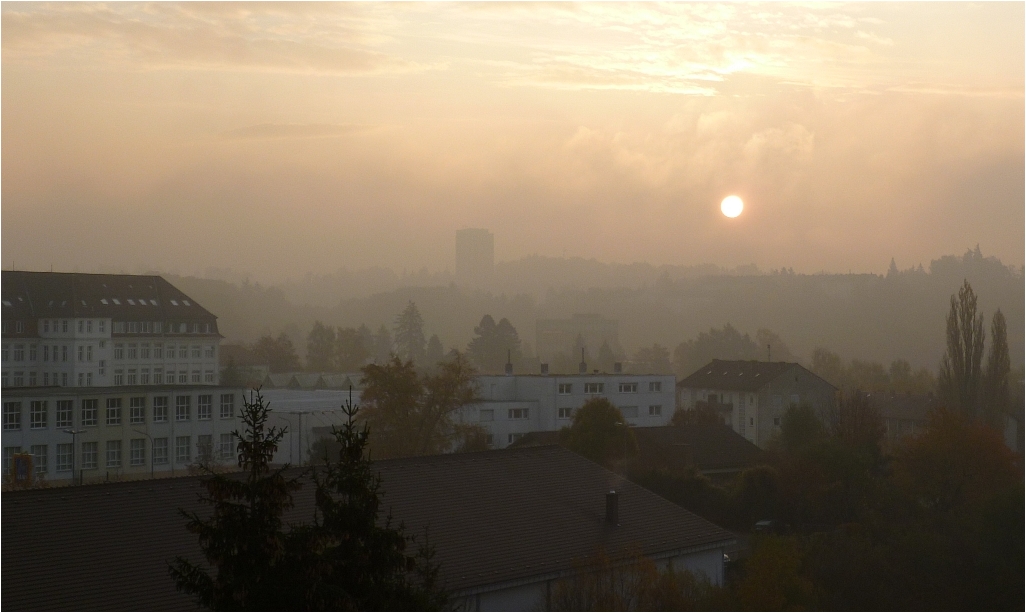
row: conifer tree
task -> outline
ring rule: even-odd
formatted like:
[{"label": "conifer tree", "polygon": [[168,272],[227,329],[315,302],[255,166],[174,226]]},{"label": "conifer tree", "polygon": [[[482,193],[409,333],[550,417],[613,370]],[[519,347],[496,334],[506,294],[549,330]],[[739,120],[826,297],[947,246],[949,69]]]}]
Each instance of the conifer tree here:
[{"label": "conifer tree", "polygon": [[243,435],[235,431],[239,466],[246,473],[242,479],[211,473],[203,483],[207,493],[200,500],[212,507],[212,514],[207,520],[194,513],[181,512],[188,519],[187,529],[198,536],[210,570],[179,557],[171,565],[170,572],[179,590],[195,596],[202,607],[214,610],[290,610],[297,607],[288,577],[295,566],[288,562],[288,538],[283,529],[282,514],[293,506],[292,495],[300,486],[296,478],[287,478],[284,473],[287,466],[271,471],[270,462],[286,430],[266,427],[268,408],[258,390],[255,399],[245,400],[241,418],[245,427]]}]

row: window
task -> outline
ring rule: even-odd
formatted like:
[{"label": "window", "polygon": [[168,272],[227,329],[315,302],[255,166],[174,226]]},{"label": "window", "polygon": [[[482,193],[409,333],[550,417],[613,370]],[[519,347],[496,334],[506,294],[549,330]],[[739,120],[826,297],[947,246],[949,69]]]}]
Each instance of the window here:
[{"label": "window", "polygon": [[103,333],[105,333],[105,320],[99,320],[98,323],[98,332]]},{"label": "window", "polygon": [[220,417],[223,419],[229,419],[234,418],[234,394],[220,394]]},{"label": "window", "polygon": [[153,399],[153,416],[152,418],[154,423],[162,423],[168,421],[168,397],[164,396],[155,396]]},{"label": "window", "polygon": [[649,416],[661,416],[662,412],[662,405],[650,405],[648,408],[648,412]]},{"label": "window", "polygon": [[13,353],[14,357],[14,361],[21,362],[25,360],[25,354],[24,345],[20,344],[15,344]]},{"label": "window", "polygon": [[24,371],[15,371],[13,375],[13,386],[18,387],[24,386]]},{"label": "window", "polygon": [[191,398],[188,396],[176,396],[176,421],[186,421],[190,420],[191,406]]},{"label": "window", "polygon": [[169,370],[166,374],[166,382],[169,384],[173,384],[175,381],[175,375],[174,371]]},{"label": "window", "polygon": [[121,412],[122,404],[120,398],[108,398],[106,401],[106,425],[111,426],[121,425]]},{"label": "window", "polygon": [[137,379],[137,369],[128,369],[127,374],[128,372],[127,376],[126,385],[136,385],[138,380]]},{"label": "window", "polygon": [[116,387],[124,384],[124,375],[123,370],[117,368],[114,372],[113,383]]},{"label": "window", "polygon": [[214,345],[208,345],[204,347],[204,358],[209,359],[214,359]]},{"label": "window", "polygon": [[618,387],[619,393],[637,393],[637,383],[635,382],[627,383],[621,382]]},{"label": "window", "polygon": [[189,436],[180,436],[176,438],[176,452],[175,459],[176,463],[187,463],[191,461],[190,438]]},{"label": "window", "polygon": [[150,359],[150,344],[140,344],[140,359]]},{"label": "window", "polygon": [[68,373],[61,373],[61,385],[66,387],[67,385],[68,387]]},{"label": "window", "polygon": [[140,370],[140,385],[148,385],[150,382],[150,373],[149,368],[144,368]]},{"label": "window", "polygon": [[167,464],[169,460],[168,453],[168,438],[153,438],[152,461],[153,464]]},{"label": "window", "polygon": [[191,374],[191,382],[194,383],[200,383],[201,380],[200,375],[200,371],[198,370],[193,370]]},{"label": "window", "polygon": [[3,430],[20,430],[22,426],[22,403],[18,401],[3,402]]},{"label": "window", "polygon": [[138,346],[134,343],[130,343],[127,347],[127,359],[132,360],[138,359]]},{"label": "window", "polygon": [[519,440],[523,437],[523,433],[509,433],[507,439],[509,445]]},{"label": "window", "polygon": [[749,421],[750,421],[749,425],[752,426],[754,426],[754,418],[750,418]]},{"label": "window", "polygon": [[[156,334],[161,334],[162,326],[162,322],[158,321],[154,322],[153,323],[153,332]],[[154,301],[150,301],[154,303],[156,302]],[[158,357],[160,356],[156,356],[154,357]]]},{"label": "window", "polygon": [[8,373],[4,370],[0,375],[0,387],[4,387],[4,388],[8,387]]},{"label": "window", "polygon": [[48,320],[43,320],[43,332],[45,333],[49,333],[50,329],[50,321]]},{"label": "window", "polygon": [[188,384],[188,373],[185,369],[178,372],[178,382],[181,384]]},{"label": "window", "polygon": [[161,343],[156,343],[153,347],[153,359],[162,359],[163,355],[163,349]]},{"label": "window", "polygon": [[662,390],[660,381],[653,381],[648,383],[648,392],[661,392]]},{"label": "window", "polygon": [[494,421],[494,409],[480,409],[479,421]]},{"label": "window", "polygon": [[175,345],[173,344],[168,344],[167,349],[166,357],[169,359],[174,359],[175,357]]},{"label": "window", "polygon": [[568,419],[572,418],[573,410],[571,407],[562,407],[558,409],[558,419]]},{"label": "window", "polygon": [[91,320],[87,320],[86,323],[86,333],[92,334],[93,322],[92,320]]},{"label": "window", "polygon": [[[61,348],[62,359],[60,360],[63,362],[68,362],[68,346],[64,344]],[[56,358],[56,352],[55,354],[55,360]]]},{"label": "window", "polygon": [[134,397],[130,399],[130,424],[145,424],[145,405],[146,397]]},{"label": "window", "polygon": [[214,370],[205,370],[203,377],[203,382],[209,384],[214,384]]},{"label": "window", "polygon": [[82,463],[81,468],[86,469],[96,469],[98,466],[98,442],[82,442]]},{"label": "window", "polygon": [[178,350],[178,357],[181,359],[188,359],[188,345],[180,344]]},{"label": "window", "polygon": [[83,388],[84,384],[84,373],[79,372],[81,373],[78,373],[78,386]]},{"label": "window", "polygon": [[73,426],[73,400],[57,400],[56,405],[55,426],[58,428],[69,428]]},{"label": "window", "polygon": [[162,367],[157,367],[153,369],[153,383],[158,385],[163,382],[163,371]]},{"label": "window", "polygon": [[16,333],[20,333],[24,332],[24,322],[22,321],[17,321],[15,325],[15,331]]},{"label": "window", "polygon": [[101,359],[98,363],[98,371],[101,376],[105,374],[105,360]]},{"label": "window", "polygon": [[121,458],[122,445],[120,440],[113,441],[107,441],[106,446],[106,468],[120,468],[122,459]]},{"label": "window", "polygon": [[130,442],[130,466],[141,466],[145,464],[145,447],[146,439],[132,439]]},{"label": "window", "polygon": [[68,331],[68,320],[62,320],[62,333],[67,333]]},{"label": "window", "polygon": [[[50,345],[43,345],[42,359],[45,363],[49,361],[50,351]],[[4,362],[7,358],[7,351],[5,346],[4,353]]]},{"label": "window", "polygon": [[33,362],[37,360],[37,346],[33,344],[29,346],[29,361]]},{"label": "window", "polygon": [[604,383],[585,383],[584,386],[585,387],[584,392],[586,394],[598,394],[603,393],[604,389]]},{"label": "window", "polygon": [[71,471],[73,464],[73,445],[70,443],[56,444],[56,471],[60,472]]},{"label": "window", "polygon": [[13,455],[21,453],[21,446],[3,447],[3,475],[11,474],[13,461]]},{"label": "window", "polygon": [[84,320],[77,320],[77,330],[80,334],[84,332]]},{"label": "window", "polygon": [[43,429],[47,428],[48,415],[48,410],[47,401],[32,401],[30,404],[30,429]]},{"label": "window", "polygon": [[233,455],[233,435],[229,433],[220,434],[219,443],[219,454],[222,459],[230,459]]},{"label": "window", "polygon": [[197,435],[197,460],[203,462],[211,461],[213,452],[212,439],[212,435]]},{"label": "window", "polygon": [[620,411],[624,418],[637,418],[639,415],[639,408],[636,406],[628,406],[624,407],[620,407]]},{"label": "window", "polygon": [[48,450],[46,445],[32,445],[30,448],[30,452],[33,457],[34,472],[38,474],[45,474],[47,471]]},{"label": "window", "polygon": [[197,397],[197,420],[210,420],[212,416],[212,395],[208,394],[202,394]]},{"label": "window", "polygon": [[93,346],[91,345],[87,345],[86,348],[86,361],[88,362],[92,362],[93,360]]},{"label": "window", "polygon": [[124,359],[124,345],[121,343],[114,343],[114,352],[113,359],[120,360]]},{"label": "window", "polygon": [[29,386],[36,386],[37,382],[37,375],[36,371],[32,371],[30,372],[29,373]]},{"label": "window", "polygon": [[508,409],[508,419],[528,419],[529,413],[529,409],[525,408],[518,408],[514,409]]},{"label": "window", "polygon": [[6,362],[9,361],[9,346],[7,345],[2,345],[2,354],[0,354],[1,357],[2,355],[2,362]]},{"label": "window", "polygon": [[82,399],[82,411],[81,426],[96,426],[98,421],[98,399]]},{"label": "window", "polygon": [[191,345],[191,355],[192,359],[201,359],[201,347],[197,345]]},{"label": "window", "polygon": [[572,393],[572,384],[568,383],[559,383],[558,386],[558,394],[563,395],[568,395]]},{"label": "window", "polygon": [[80,345],[77,348],[77,361],[79,362],[83,362],[84,360],[84,346]]}]

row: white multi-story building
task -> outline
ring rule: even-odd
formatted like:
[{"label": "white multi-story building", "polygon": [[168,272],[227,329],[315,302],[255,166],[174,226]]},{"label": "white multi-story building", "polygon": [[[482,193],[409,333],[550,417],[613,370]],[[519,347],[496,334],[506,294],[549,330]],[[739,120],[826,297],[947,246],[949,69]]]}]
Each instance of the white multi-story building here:
[{"label": "white multi-story building", "polygon": [[14,455],[31,454],[33,478],[54,482],[111,480],[183,473],[191,466],[201,462],[235,464],[236,440],[232,433],[240,427],[238,416],[243,402],[242,389],[211,386],[136,386],[96,388],[12,388],[4,390],[2,402],[2,433],[4,482],[10,480]]},{"label": "white multi-story building", "polygon": [[149,385],[217,385],[219,336],[216,317],[159,276],[107,275],[10,271],[2,273],[2,366],[1,387],[95,387]]},{"label": "white multi-story building", "polygon": [[477,424],[486,430],[490,447],[504,448],[528,432],[541,431],[555,431],[570,425],[575,411],[591,398],[604,397],[617,406],[630,426],[665,426],[671,418],[675,407],[675,377],[671,375],[645,375],[614,373],[572,375],[528,375],[484,376],[478,377],[478,393],[483,401],[460,410],[460,420],[464,423]]}]

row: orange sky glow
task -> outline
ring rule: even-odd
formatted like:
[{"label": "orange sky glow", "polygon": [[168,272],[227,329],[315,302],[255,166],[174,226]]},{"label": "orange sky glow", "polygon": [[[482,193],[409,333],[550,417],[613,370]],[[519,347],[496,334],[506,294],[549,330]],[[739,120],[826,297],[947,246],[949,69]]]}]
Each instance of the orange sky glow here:
[{"label": "orange sky glow", "polygon": [[[498,261],[538,254],[655,263],[784,266],[800,271],[884,271],[893,255],[901,269],[976,246],[1016,267],[1024,262],[1024,7],[1023,3],[712,4],[477,4],[3,3],[2,9],[2,262],[4,268],[196,272],[212,266],[233,268],[267,281],[376,264],[399,269],[452,269],[454,232],[466,226],[494,231]],[[744,199],[744,213],[733,221],[720,214],[720,201],[732,193]]]}]

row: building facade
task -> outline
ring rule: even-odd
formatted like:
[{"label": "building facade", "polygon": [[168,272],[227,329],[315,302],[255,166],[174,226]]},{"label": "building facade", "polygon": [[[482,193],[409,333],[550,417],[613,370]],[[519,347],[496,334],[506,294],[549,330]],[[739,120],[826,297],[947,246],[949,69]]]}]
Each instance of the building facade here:
[{"label": "building facade", "polygon": [[504,448],[531,431],[558,431],[572,422],[574,412],[588,400],[597,397],[604,397],[618,407],[630,426],[660,426],[668,423],[674,410],[674,393],[675,377],[671,375],[602,374],[596,373],[575,375],[530,375],[480,376],[477,380],[480,403],[463,408],[458,417],[462,422],[480,425],[488,434],[489,445],[493,448]]},{"label": "building facade", "polygon": [[2,273],[2,340],[0,385],[4,388],[29,387],[95,387],[149,385],[217,385],[219,381],[218,356],[220,339],[215,316],[159,276],[107,275],[10,271]]},{"label": "building facade", "polygon": [[4,482],[12,480],[12,460],[15,454],[26,453],[32,455],[33,479],[51,482],[89,482],[185,473],[190,465],[221,462],[234,465],[236,442],[232,432],[239,429],[242,389],[214,386],[135,386],[92,388],[11,388],[4,391],[2,401],[2,433]]},{"label": "building facade", "polygon": [[692,410],[701,405],[717,410],[735,431],[760,447],[764,447],[779,434],[783,415],[791,405],[806,405],[812,408],[824,423],[831,423],[836,414],[838,389],[797,363],[775,362],[714,360],[677,384],[677,406],[684,410]]}]

